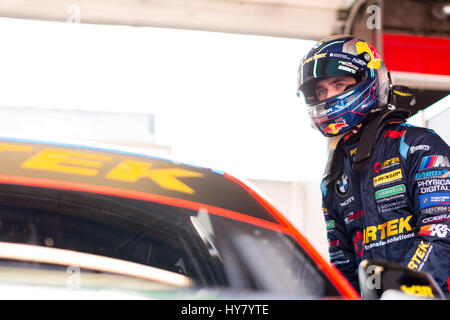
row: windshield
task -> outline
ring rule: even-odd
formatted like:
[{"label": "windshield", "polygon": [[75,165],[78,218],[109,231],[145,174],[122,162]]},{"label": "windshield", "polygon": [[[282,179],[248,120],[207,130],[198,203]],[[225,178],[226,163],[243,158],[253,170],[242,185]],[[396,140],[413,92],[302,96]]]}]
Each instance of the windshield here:
[{"label": "windshield", "polygon": [[[181,274],[190,278],[195,287],[224,288],[277,292],[281,294],[312,297],[335,296],[339,295],[329,281],[315,265],[294,239],[280,231],[231,218],[209,213],[206,209],[192,210],[153,202],[73,191],[14,185],[0,185],[0,241],[34,245],[70,250],[124,260]],[[45,268],[56,267],[29,262],[1,259],[2,266],[21,266]]]}]

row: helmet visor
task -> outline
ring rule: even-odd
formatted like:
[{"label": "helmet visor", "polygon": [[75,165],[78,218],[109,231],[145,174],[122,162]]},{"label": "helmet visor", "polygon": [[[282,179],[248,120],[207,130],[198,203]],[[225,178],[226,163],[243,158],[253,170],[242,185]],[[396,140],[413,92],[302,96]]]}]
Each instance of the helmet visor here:
[{"label": "helmet visor", "polygon": [[316,86],[318,82],[326,78],[338,76],[350,76],[356,80],[355,86],[363,80],[365,72],[363,67],[357,64],[344,59],[326,58],[319,58],[313,59],[309,58],[309,59],[304,60],[300,69],[298,90],[302,92],[305,98],[306,105],[311,105],[320,102],[319,98],[316,91]]}]

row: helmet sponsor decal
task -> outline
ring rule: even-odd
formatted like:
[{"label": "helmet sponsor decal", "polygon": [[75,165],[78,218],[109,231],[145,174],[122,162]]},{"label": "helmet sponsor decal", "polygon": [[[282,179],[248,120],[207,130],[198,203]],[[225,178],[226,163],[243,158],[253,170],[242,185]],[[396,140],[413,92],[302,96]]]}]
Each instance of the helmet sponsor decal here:
[{"label": "helmet sponsor decal", "polygon": [[304,65],[314,60],[314,61],[318,59],[326,57],[326,54],[328,53],[323,53],[319,54],[315,54],[312,56],[304,60],[302,65]]},{"label": "helmet sponsor decal", "polygon": [[345,120],[342,120],[342,121],[334,123],[329,124],[324,130],[324,133],[328,134],[332,134],[334,135],[338,134],[341,130],[343,128],[349,127],[348,126]]},{"label": "helmet sponsor decal", "polygon": [[352,75],[355,75],[356,73],[360,68],[349,62],[339,61],[339,65],[337,69],[340,70],[347,72]]},{"label": "helmet sponsor decal", "polygon": [[367,59],[368,61],[367,67],[372,69],[376,69],[380,68],[381,64],[381,58],[379,54],[375,48],[370,44],[366,42],[362,41],[358,41],[356,44],[356,49],[358,54],[367,53],[369,59]]}]

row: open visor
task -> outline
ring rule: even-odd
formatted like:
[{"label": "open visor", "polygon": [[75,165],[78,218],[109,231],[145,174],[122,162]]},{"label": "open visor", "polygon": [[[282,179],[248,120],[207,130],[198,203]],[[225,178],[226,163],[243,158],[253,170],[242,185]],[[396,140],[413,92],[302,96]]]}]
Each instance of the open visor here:
[{"label": "open visor", "polygon": [[[310,58],[305,60],[300,68],[299,81],[299,85],[298,90],[302,92],[305,98],[306,104],[311,105],[319,102],[317,98],[315,90],[316,88],[316,84],[322,79],[334,76],[350,76],[356,79],[356,84],[351,86],[353,87],[362,82],[365,74],[365,68],[349,61],[345,61],[344,59],[326,58],[318,58],[312,59]],[[350,88],[346,88],[346,91]]]}]

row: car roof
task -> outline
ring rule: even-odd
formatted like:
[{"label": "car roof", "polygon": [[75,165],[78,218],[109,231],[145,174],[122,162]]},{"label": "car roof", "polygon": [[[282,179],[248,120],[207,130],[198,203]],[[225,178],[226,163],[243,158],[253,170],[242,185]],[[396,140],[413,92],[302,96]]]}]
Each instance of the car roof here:
[{"label": "car roof", "polygon": [[78,144],[66,142],[43,141],[19,138],[0,137],[0,184],[17,184],[100,193],[151,201],[193,209],[203,208],[204,210],[218,212],[224,215],[238,216],[242,221],[256,219],[261,223],[271,225],[271,229],[278,229],[279,222],[270,212],[255,194],[254,190],[240,180],[224,172],[154,156],[113,147],[88,144]]},{"label": "car roof", "polygon": [[86,143],[78,144],[64,142],[42,141],[23,138],[0,137],[0,192],[3,185],[12,185],[84,192],[155,202],[199,211],[203,210],[215,215],[221,216],[286,234],[295,238],[346,297],[357,298],[358,295],[338,272],[331,267],[287,219],[281,214],[263,197],[247,184],[233,176],[224,172],[140,153],[132,152],[113,147],[98,146]]}]

